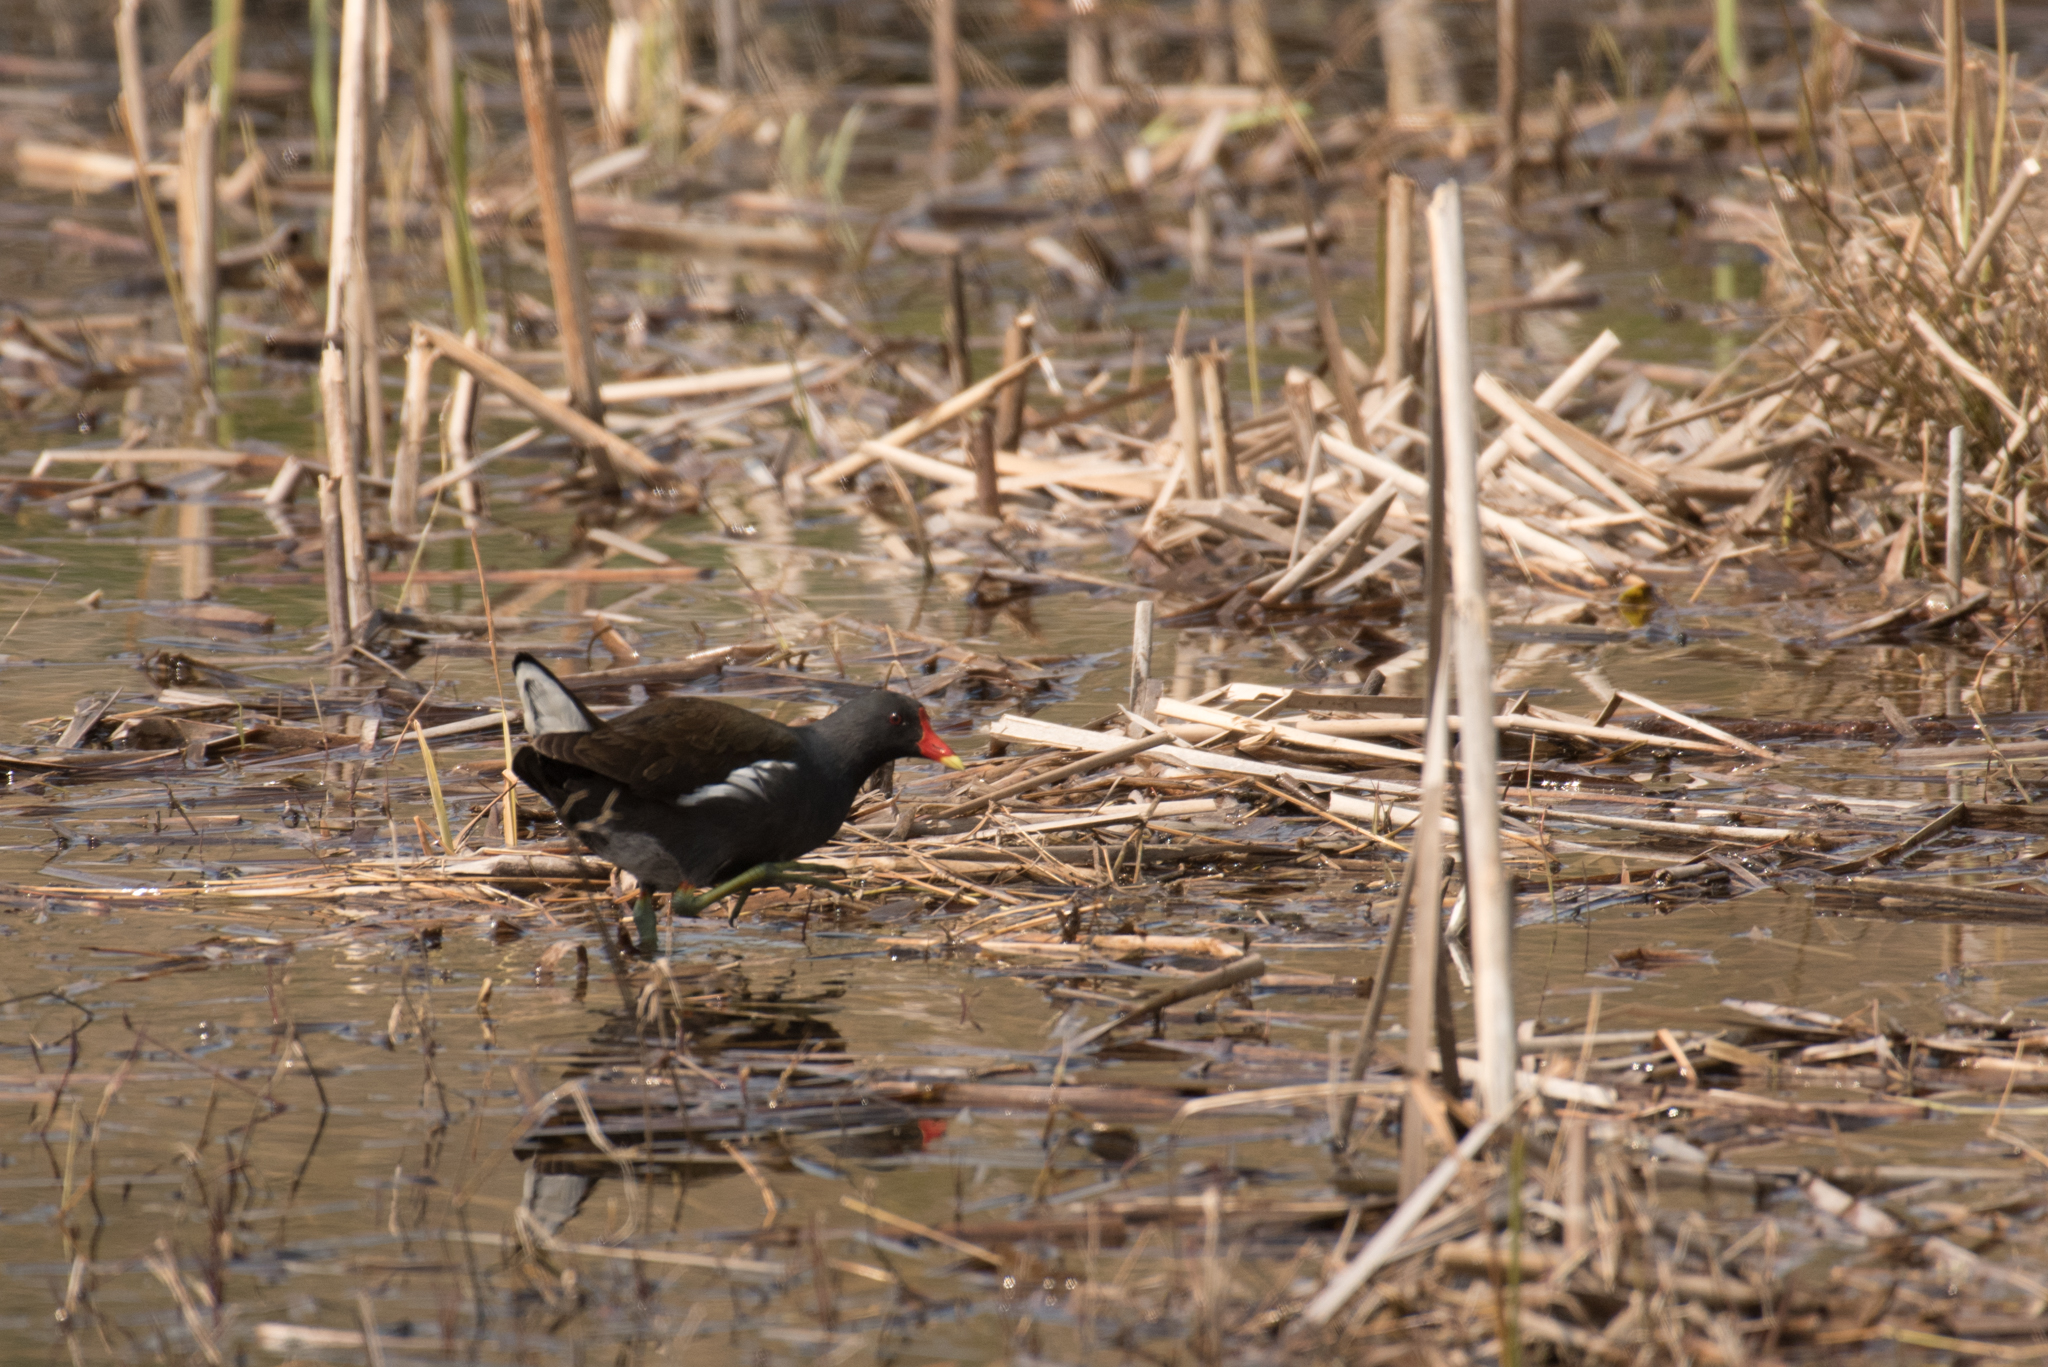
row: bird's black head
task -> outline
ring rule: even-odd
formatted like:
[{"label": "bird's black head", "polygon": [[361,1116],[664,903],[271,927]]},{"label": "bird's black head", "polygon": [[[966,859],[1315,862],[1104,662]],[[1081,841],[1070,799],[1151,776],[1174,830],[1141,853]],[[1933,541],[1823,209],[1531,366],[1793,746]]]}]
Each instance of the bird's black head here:
[{"label": "bird's black head", "polygon": [[830,732],[841,745],[857,748],[877,764],[891,759],[921,757],[933,760],[951,769],[964,769],[964,764],[942,738],[936,734],[923,707],[913,699],[891,691],[877,689],[860,696],[815,725]]}]

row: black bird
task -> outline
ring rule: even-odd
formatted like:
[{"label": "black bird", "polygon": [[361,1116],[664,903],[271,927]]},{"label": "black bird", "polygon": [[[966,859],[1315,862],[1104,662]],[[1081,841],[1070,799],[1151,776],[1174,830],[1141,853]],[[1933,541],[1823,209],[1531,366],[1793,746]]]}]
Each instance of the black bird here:
[{"label": "black bird", "polygon": [[[956,770],[964,767],[915,700],[887,690],[869,690],[811,725],[791,727],[732,704],[708,698],[659,698],[608,721],[592,713],[539,660],[522,652],[514,660],[514,676],[530,741],[512,759],[515,775],[550,801],[562,821],[597,855],[634,876],[646,892],[670,892],[674,910],[690,916],[724,897],[769,882],[805,882],[830,871],[790,863],[836,835],[865,780],[889,760],[922,756]],[[652,902],[643,896],[638,920],[643,948],[651,946]],[[683,888],[709,889],[685,898]]]}]

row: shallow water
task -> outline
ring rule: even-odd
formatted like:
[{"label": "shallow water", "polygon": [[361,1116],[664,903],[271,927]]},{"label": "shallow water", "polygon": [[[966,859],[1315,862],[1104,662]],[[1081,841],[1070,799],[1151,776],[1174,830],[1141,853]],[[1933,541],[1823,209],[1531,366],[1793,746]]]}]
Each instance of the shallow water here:
[{"label": "shallow water", "polygon": [[[301,865],[318,852],[414,856],[413,817],[432,820],[416,757],[335,777],[292,763],[194,771],[167,782],[23,780],[0,805],[0,882],[77,890],[7,898],[0,1049],[14,1125],[0,1147],[0,1217],[17,1232],[0,1280],[1,1361],[36,1362],[64,1352],[66,1300],[79,1352],[125,1357],[192,1340],[149,1255],[168,1237],[194,1297],[228,1306],[222,1339],[330,1361],[361,1351],[293,1340],[286,1324],[356,1331],[368,1313],[392,1363],[478,1353],[484,1361],[584,1362],[594,1353],[708,1352],[720,1360],[807,1360],[821,1353],[987,1361],[1025,1342],[1056,1354],[1102,1306],[1067,1287],[1101,1285],[1137,1251],[1138,1292],[1161,1293],[1156,1257],[1173,1243],[1065,1250],[1001,1277],[861,1228],[842,1196],[933,1225],[1019,1216],[1044,1178],[1046,1116],[949,1107],[928,1113],[917,1144],[877,1152],[812,1132],[764,1177],[778,1212],[745,1173],[699,1165],[678,1181],[599,1174],[560,1239],[863,1269],[781,1279],[558,1253],[535,1263],[507,1254],[531,1169],[509,1153],[529,1096],[575,1074],[574,1060],[618,1031],[619,999],[579,901],[382,906],[374,890],[331,901],[176,894],[200,877]],[[1942,1001],[2026,1014],[2048,1003],[2048,930],[1872,920],[1818,911],[1796,890],[1705,902],[1636,902],[1522,930],[1516,946],[1517,1009],[1543,1032],[1578,1028],[1597,993],[1603,1029],[1721,1029],[1740,1021],[1718,1003],[1733,996],[1851,1015],[1874,1008],[1912,1031],[1937,1032]],[[1853,604],[1782,598],[1798,575],[1754,562],[1692,607],[1665,608],[1661,631],[1587,642],[1503,630],[1507,676],[1555,706],[1592,711],[1588,672],[1683,708],[1768,717],[1869,717],[1881,692],[1915,715],[1940,713],[1948,686],[1980,661],[1940,646],[1807,649],[1797,639]],[[915,900],[864,923],[816,924],[773,912],[685,926],[677,948],[691,962],[728,957],[830,1032],[830,1043],[881,1074],[1049,1071],[1067,1006],[1012,970],[876,945],[938,924]],[[944,579],[926,589],[915,573],[815,564],[740,547],[731,558],[780,575],[790,600],[951,636],[978,629],[1006,650],[1076,652],[1044,712],[1078,722],[1122,696],[1128,609],[1118,601],[1060,593],[1030,603],[1034,637],[1009,620],[976,621]],[[144,697],[137,653],[165,647],[247,655],[255,642],[196,639],[148,610],[47,608],[87,587],[135,586],[150,550],[109,540],[66,561],[7,641],[7,719],[61,717],[78,694],[118,686]],[[1139,921],[1154,930],[1251,934],[1277,971],[1369,978],[1386,875],[1253,878],[1226,869],[1138,894]],[[1118,1190],[1141,1192],[1224,1168],[1248,1199],[1328,1201],[1331,1175],[1313,1124],[1223,1115],[1165,1132],[1155,1116],[1137,1122],[1152,1155]],[[1722,1157],[1749,1165],[1998,1164],[2010,1151],[1961,1118],[1726,1141]],[[1901,773],[1864,743],[1799,745],[1775,775],[1701,765],[1708,780],[1937,802],[1952,789]],[[1262,988],[1225,1030],[1279,1048],[1290,1076],[1320,1076],[1333,1031],[1356,1032],[1356,997]],[[759,634],[752,601],[714,580],[635,607],[648,658]],[[1228,678],[1288,680],[1297,664],[1277,642],[1169,634],[1158,659],[1198,687]],[[1215,1075],[1212,1058],[1123,1052],[1072,1081],[1156,1082]],[[501,753],[492,739],[440,746],[458,822],[488,787]],[[2048,709],[2022,660],[1994,660],[1984,690],[2017,712]],[[315,613],[302,596],[228,594],[303,624],[260,641],[287,664]],[[488,662],[474,656],[419,665],[465,701],[496,695]],[[561,939],[591,946],[589,984],[536,981],[536,964]],[[1054,1156],[1054,1191],[1086,1189],[1104,1168],[1070,1146]],[[1614,967],[1639,948],[1705,951],[1706,960],[1642,972]],[[939,722],[971,754],[966,729],[1004,705],[948,701]],[[17,547],[54,556],[80,541],[25,518]],[[1364,1146],[1361,1171],[1391,1174],[1394,1140],[1379,1132]],[[1245,1256],[1287,1256],[1286,1235],[1243,1230]],[[716,559],[689,524],[678,521],[674,550]],[[847,544],[830,522],[794,533],[805,543]],[[539,634],[574,646],[585,629],[568,623]],[[2010,1128],[2040,1142],[2043,1121],[2017,1115]],[[1958,795],[1984,800],[1974,773]]]}]

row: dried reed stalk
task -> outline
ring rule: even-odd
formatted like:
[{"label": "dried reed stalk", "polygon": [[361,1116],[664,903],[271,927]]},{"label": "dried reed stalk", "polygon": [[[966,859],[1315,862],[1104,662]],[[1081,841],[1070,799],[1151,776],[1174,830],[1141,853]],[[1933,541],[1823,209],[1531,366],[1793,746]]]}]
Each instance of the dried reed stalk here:
[{"label": "dried reed stalk", "polygon": [[1149,721],[1157,701],[1149,695],[1152,684],[1152,661],[1156,605],[1147,598],[1134,605],[1130,672],[1127,705],[1129,710]]},{"label": "dried reed stalk", "polygon": [[1200,387],[1196,358],[1177,351],[1168,358],[1174,409],[1174,431],[1180,454],[1180,467],[1187,494],[1191,498],[1204,499],[1212,496],[1208,467],[1200,440]]},{"label": "dried reed stalk", "polygon": [[1964,593],[1964,530],[1967,514],[1964,492],[1966,437],[1965,429],[1958,425],[1950,428],[1947,443],[1947,461],[1945,549],[1943,571],[1948,583],[1949,607],[1960,606]]},{"label": "dried reed stalk", "polygon": [[675,475],[664,465],[567,404],[552,399],[523,376],[470,343],[430,324],[416,323],[416,330],[425,336],[439,354],[581,444],[605,452],[611,466],[623,469],[651,487],[668,487]]},{"label": "dried reed stalk", "polygon": [[482,331],[484,324],[484,283],[469,214],[468,198],[469,124],[462,73],[457,64],[451,14],[447,0],[428,0],[424,7],[427,47],[426,72],[427,104],[433,135],[428,142],[438,174],[441,241],[456,327],[461,332]]},{"label": "dried reed stalk", "polygon": [[[480,480],[459,473],[475,464],[473,441],[474,422],[480,396],[478,378],[467,369],[459,369],[443,410],[441,424],[441,444],[442,470],[434,482],[436,490],[444,486],[441,481],[453,482],[466,529],[474,530],[484,507],[484,495]],[[473,346],[478,339],[472,331],[462,339]]]},{"label": "dried reed stalk", "polygon": [[1450,544],[1463,803],[1460,827],[1472,931],[1474,1011],[1479,1063],[1476,1086],[1486,1116],[1503,1120],[1514,1103],[1516,1052],[1511,953],[1512,899],[1500,857],[1499,810],[1494,789],[1499,747],[1493,724],[1493,666],[1477,468],[1476,426],[1467,321],[1462,205],[1459,187],[1453,182],[1442,185],[1431,199],[1429,224]]},{"label": "dried reed stalk", "polygon": [[[1016,379],[1001,390],[997,405],[993,447],[999,452],[1015,452],[1024,430],[1024,418],[1030,371],[1022,370],[1017,373]],[[1030,311],[1022,311],[1014,316],[1005,332],[1001,364],[1006,370],[1016,366],[1031,350],[1035,318]]]},{"label": "dried reed stalk", "polygon": [[392,531],[400,535],[413,535],[418,529],[418,509],[421,460],[429,417],[434,350],[425,336],[415,328],[408,351],[401,417],[401,437],[392,468],[388,513]]},{"label": "dried reed stalk", "polygon": [[208,109],[216,127],[224,127],[231,114],[238,79],[243,20],[244,0],[213,0],[213,20],[212,87]]},{"label": "dried reed stalk", "polygon": [[115,37],[120,85],[121,106],[128,126],[132,131],[131,147],[136,158],[137,175],[146,185],[148,178],[147,167],[150,154],[148,100],[140,35],[140,0],[120,0],[115,21]]},{"label": "dried reed stalk", "polygon": [[1499,140],[1497,150],[1495,175],[1500,180],[1507,206],[1512,213],[1520,204],[1520,144],[1522,139],[1524,30],[1522,0],[1496,0],[1497,50],[1496,108]]},{"label": "dried reed stalk", "polygon": [[715,58],[715,80],[721,90],[735,95],[742,86],[741,51],[742,43],[741,0],[712,0]]},{"label": "dried reed stalk", "polygon": [[1299,561],[1308,525],[1316,505],[1316,486],[1322,470],[1322,451],[1318,433],[1312,381],[1306,374],[1290,371],[1282,394],[1287,407],[1302,475],[1302,492],[1292,539],[1289,544],[1288,566],[1291,570]]},{"label": "dried reed stalk", "polygon": [[930,60],[935,98],[935,107],[929,156],[929,178],[934,189],[943,191],[951,186],[954,154],[958,138],[961,98],[961,81],[957,54],[958,24],[956,0],[933,0],[929,15],[931,33]]},{"label": "dried reed stalk", "polygon": [[346,554],[342,529],[341,506],[336,482],[330,475],[322,474],[318,480],[318,509],[323,551],[323,577],[328,618],[328,638],[330,658],[336,662],[346,657],[351,647],[349,624],[349,592],[344,567]]},{"label": "dried reed stalk", "polygon": [[1383,351],[1379,374],[1383,385],[1391,386],[1412,372],[1413,300],[1413,229],[1415,181],[1398,173],[1390,173],[1386,179],[1383,284]]},{"label": "dried reed stalk", "polygon": [[1093,142],[1101,125],[1098,110],[1104,94],[1104,78],[1096,0],[1071,0],[1068,27],[1068,84],[1072,97],[1068,112],[1069,134],[1080,145],[1085,160],[1094,153]]},{"label": "dried reed stalk", "polygon": [[217,140],[214,116],[206,94],[195,82],[185,92],[176,195],[181,281],[203,353],[202,363],[210,379],[213,367],[214,338],[218,327],[218,261],[216,219],[216,162]]},{"label": "dried reed stalk", "polygon": [[1201,359],[1201,386],[1204,411],[1208,426],[1211,477],[1218,497],[1230,497],[1243,493],[1233,452],[1230,410],[1225,386],[1227,359],[1222,352],[1213,349]]},{"label": "dried reed stalk", "polygon": [[[555,307],[570,407],[595,424],[602,424],[604,411],[598,383],[588,284],[578,238],[569,173],[567,140],[555,87],[551,38],[546,23],[544,0],[507,0],[508,4],[547,261]],[[617,493],[619,475],[606,442],[583,442],[581,448],[604,493]]]},{"label": "dried reed stalk", "polygon": [[368,267],[369,68],[372,0],[344,0],[342,25],[326,317],[326,347],[322,355],[319,385],[330,473],[335,482],[341,530],[347,613],[345,626],[351,638],[367,622],[373,608],[359,482],[364,411],[368,403],[382,404],[381,393],[364,390],[365,374],[374,374],[376,339],[365,323],[373,324]]},{"label": "dried reed stalk", "polygon": [[1363,446],[1366,441],[1359,395],[1349,368],[1347,354],[1316,235],[1312,204],[1305,214],[1305,254],[1321,337],[1327,360],[1327,381],[1337,399],[1346,431],[1354,445]]}]

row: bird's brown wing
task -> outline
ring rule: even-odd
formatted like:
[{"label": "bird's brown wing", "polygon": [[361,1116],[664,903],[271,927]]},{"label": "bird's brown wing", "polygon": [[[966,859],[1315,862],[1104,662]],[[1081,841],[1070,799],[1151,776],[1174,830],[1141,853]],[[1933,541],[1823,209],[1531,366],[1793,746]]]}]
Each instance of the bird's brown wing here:
[{"label": "bird's brown wing", "polygon": [[766,761],[770,765],[793,762],[798,754],[798,735],[783,724],[731,704],[700,698],[657,699],[590,732],[544,734],[530,738],[533,748],[549,758],[571,763],[622,784],[636,796],[671,802],[725,783],[736,772]]}]

